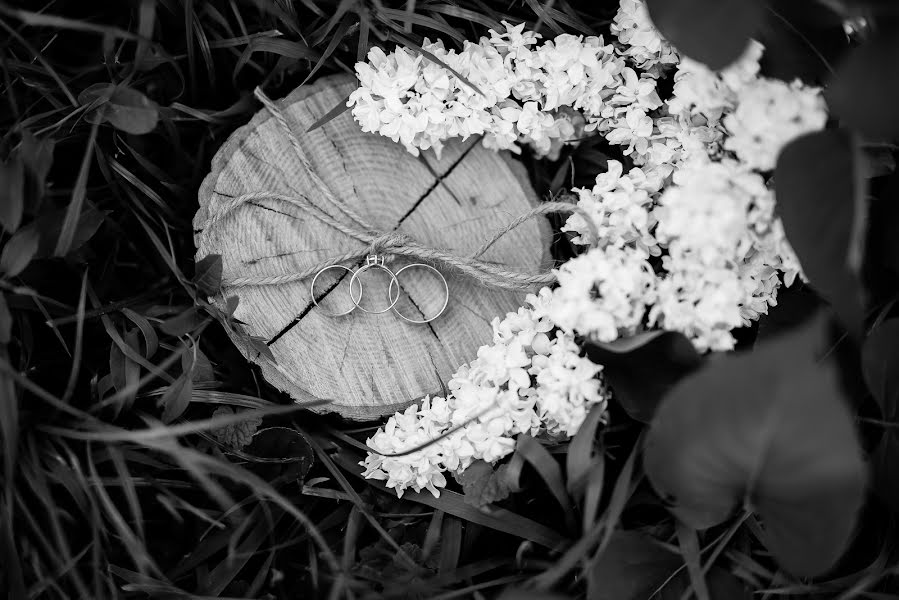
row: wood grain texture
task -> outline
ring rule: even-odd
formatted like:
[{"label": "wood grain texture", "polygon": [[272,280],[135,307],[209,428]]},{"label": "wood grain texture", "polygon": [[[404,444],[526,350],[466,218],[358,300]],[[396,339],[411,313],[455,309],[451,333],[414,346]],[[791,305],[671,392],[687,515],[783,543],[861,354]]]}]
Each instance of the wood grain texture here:
[{"label": "wood grain texture", "polygon": [[[347,317],[329,318],[312,305],[308,281],[276,286],[241,287],[223,294],[240,298],[235,317],[246,324],[245,332],[268,340],[278,366],[263,361],[235,335],[233,340],[248,359],[259,364],[266,381],[297,399],[320,398],[332,401],[322,409],[354,419],[368,419],[392,413],[429,394],[439,393],[458,367],[476,357],[478,347],[492,340],[491,319],[519,308],[526,293],[487,289],[466,277],[444,271],[451,291],[447,312],[428,325],[410,325],[389,312],[374,316],[357,310]],[[348,111],[310,133],[308,127],[346,98],[356,82],[340,75],[297,90],[279,103],[309,162],[330,190],[381,231],[399,230],[422,243],[462,254],[474,251],[492,233],[538,202],[521,165],[503,154],[484,149],[476,139],[447,145],[440,160],[429,150],[416,159],[391,140],[361,131]],[[247,275],[267,275],[298,271],[356,247],[360,244],[285,203],[265,200],[244,206],[206,231],[196,229],[197,261],[210,254],[221,254],[225,280]],[[263,110],[232,135],[214,158],[211,171],[201,186],[195,229],[205,222],[210,210],[241,194],[265,190],[284,194],[299,193],[321,197],[277,122]],[[505,236],[482,257],[510,268],[533,272],[549,267],[550,230],[544,218],[538,216]],[[396,307],[414,319],[431,314],[442,302],[443,283],[423,269],[409,269],[399,278],[404,295]],[[324,307],[336,311],[348,306],[348,277],[330,269],[315,285]],[[364,307],[386,307],[388,275],[372,270],[361,277],[365,290]],[[397,260],[389,265],[396,271],[409,261]],[[223,306],[223,296],[212,300]]]}]

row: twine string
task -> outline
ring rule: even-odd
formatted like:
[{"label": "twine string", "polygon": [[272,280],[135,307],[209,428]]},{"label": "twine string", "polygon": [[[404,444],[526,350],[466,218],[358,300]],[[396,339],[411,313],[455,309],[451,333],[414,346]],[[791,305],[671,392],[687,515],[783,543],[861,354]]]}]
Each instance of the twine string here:
[{"label": "twine string", "polygon": [[555,282],[556,277],[552,271],[529,273],[511,270],[501,265],[479,258],[500,239],[514,229],[534,217],[550,213],[575,213],[581,215],[590,230],[592,240],[597,238],[595,226],[587,212],[574,204],[563,202],[545,202],[522,214],[498,230],[473,253],[467,256],[461,256],[448,250],[426,246],[400,231],[382,232],[371,226],[349,206],[334,195],[313,169],[303,153],[300,143],[279,107],[257,87],[255,94],[280,125],[318,191],[340,216],[331,213],[313,198],[303,194],[289,195],[266,191],[252,192],[227,200],[212,211],[201,227],[205,232],[244,205],[264,200],[287,203],[298,208],[321,223],[359,242],[362,247],[326,259],[301,271],[269,275],[252,275],[237,277],[223,282],[223,287],[277,286],[307,279],[328,266],[359,261],[369,255],[382,253],[408,257],[454,270],[490,287],[514,290]]}]

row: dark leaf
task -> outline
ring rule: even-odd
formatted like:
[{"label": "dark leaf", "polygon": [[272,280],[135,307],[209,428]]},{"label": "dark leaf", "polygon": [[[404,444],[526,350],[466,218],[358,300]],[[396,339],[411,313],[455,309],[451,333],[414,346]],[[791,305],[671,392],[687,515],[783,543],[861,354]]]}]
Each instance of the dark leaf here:
[{"label": "dark leaf", "polygon": [[190,307],[180,314],[161,323],[159,327],[164,333],[174,336],[182,336],[194,331],[202,325],[205,320],[205,318],[198,307]]},{"label": "dark leaf", "polygon": [[276,363],[274,355],[265,338],[254,336],[247,336],[247,340],[249,347],[249,351],[257,358],[262,357]]},{"label": "dark leaf", "polygon": [[306,134],[317,129],[346,111],[350,108],[348,104],[349,95],[318,119],[307,129]]},{"label": "dark leaf", "polygon": [[558,503],[567,519],[572,516],[572,510],[571,501],[568,495],[561,469],[558,463],[544,446],[534,438],[526,434],[519,434],[516,444],[516,450],[537,472]]},{"label": "dark leaf", "polygon": [[790,331],[815,316],[824,305],[823,301],[798,278],[790,287],[782,287],[778,290],[777,299],[777,305],[769,309],[768,314],[761,316],[755,343],[757,345],[771,338]]},{"label": "dark leaf", "polygon": [[123,307],[121,313],[136,325],[140,331],[145,341],[145,352],[143,352],[143,356],[148,359],[153,357],[158,349],[159,345],[158,336],[147,318],[131,309],[127,307]]},{"label": "dark leaf", "polygon": [[682,333],[655,331],[609,343],[587,342],[583,344],[587,357],[592,361],[603,366],[603,373],[613,392],[613,396],[632,418],[645,423],[649,422],[662,398],[677,382],[700,366],[702,358],[688,339]]},{"label": "dark leaf", "polygon": [[858,274],[864,240],[862,194],[856,189],[855,154],[852,136],[844,130],[826,130],[801,136],[786,146],[779,156],[775,173],[775,182],[778,212],[781,217],[788,240],[794,249],[811,284],[830,303],[849,331],[859,338],[862,319],[862,295]]},{"label": "dark leaf", "polygon": [[221,255],[214,254],[206,256],[197,263],[193,280],[198,289],[206,295],[211,296],[218,294],[221,290],[221,285],[223,268]]},{"label": "dark leaf", "polygon": [[651,597],[675,572],[683,566],[683,562],[679,555],[662,547],[651,538],[638,532],[619,530],[612,534],[611,540],[602,553],[592,561],[588,576],[592,600],[644,600]]},{"label": "dark leaf", "polygon": [[282,38],[256,37],[251,40],[235,64],[234,75],[236,76],[249,61],[254,53],[259,52],[271,53],[294,60],[304,59],[309,60],[316,60],[320,59],[320,54],[303,43]]},{"label": "dark leaf", "polygon": [[819,0],[765,0],[767,10],[764,26],[760,29],[757,39],[766,47],[760,62],[761,75],[791,82],[798,78],[811,85],[822,85],[830,78],[832,66],[848,48],[847,37],[843,29],[843,18],[820,4]]},{"label": "dark leaf", "polygon": [[196,344],[189,351],[182,354],[182,368],[185,372],[190,371],[195,382],[208,382],[215,381],[213,366],[208,358],[199,348]]},{"label": "dark leaf", "polygon": [[[52,255],[61,232],[66,214],[64,209],[47,212],[21,229],[21,233],[33,229],[40,241],[34,259],[47,258]],[[108,213],[89,206],[81,212],[69,250],[74,251],[78,249],[96,233]]]},{"label": "dark leaf", "polygon": [[32,198],[26,209],[30,214],[35,214],[40,206],[40,202],[45,190],[47,176],[53,163],[53,154],[56,142],[50,138],[43,138],[39,140],[29,132],[24,132],[22,138],[19,154],[25,166],[26,174],[30,176]]},{"label": "dark leaf", "polygon": [[571,596],[555,593],[543,591],[539,591],[525,588],[506,588],[496,600],[570,600]]},{"label": "dark leaf", "polygon": [[39,245],[39,237],[37,231],[32,228],[23,228],[15,233],[6,244],[0,254],[0,271],[8,277],[14,277],[25,269],[37,253]]},{"label": "dark leaf", "polygon": [[[596,467],[595,461],[597,454],[597,431],[604,412],[604,406],[596,405],[590,411],[574,437],[571,441],[566,459],[566,484],[569,494],[577,499],[583,491],[590,474]],[[602,454],[600,450],[599,456],[601,461]]]},{"label": "dark leaf", "polygon": [[[122,402],[117,408],[128,408],[136,397],[138,383],[140,376],[140,366],[128,357],[116,343],[111,344],[109,363],[112,382],[115,390],[120,393],[124,393]],[[136,329],[122,336],[126,344],[139,353],[139,342],[138,333]]]},{"label": "dark leaf", "polygon": [[895,318],[884,321],[871,332],[865,341],[862,350],[862,364],[864,379],[871,393],[880,406],[884,420],[894,422],[899,420],[899,319]]},{"label": "dark leaf", "polygon": [[899,73],[895,67],[899,54],[899,34],[888,37],[878,37],[866,42],[851,52],[838,66],[832,80],[825,91],[828,106],[832,113],[840,119],[841,123],[862,133],[870,139],[892,139],[899,136],[899,111],[895,110],[899,102]]},{"label": "dark leaf", "polygon": [[14,232],[20,227],[24,206],[24,168],[21,160],[16,158],[0,165],[0,225],[9,232]]},{"label": "dark leaf", "polygon": [[187,408],[191,401],[193,389],[193,381],[188,372],[179,377],[174,383],[170,384],[162,396],[159,403],[163,408],[162,421],[165,423],[170,423],[175,419],[181,416]]},{"label": "dark leaf", "polygon": [[662,35],[674,45],[678,51],[716,70],[724,68],[740,57],[746,49],[750,39],[756,34],[764,19],[764,3],[760,0],[647,0],[646,4],[653,22]]},{"label": "dark leaf", "polygon": [[[8,344],[11,339],[12,317],[4,294],[0,293],[0,344]],[[0,379],[5,378],[5,375],[0,375]]]},{"label": "dark leaf", "polygon": [[476,460],[457,478],[463,487],[465,503],[480,508],[507,498],[512,491],[505,477],[504,465],[495,471],[490,464],[482,460]]},{"label": "dark leaf", "polygon": [[893,430],[887,430],[879,444],[872,454],[871,459],[874,482],[872,486],[874,491],[895,513],[899,513],[899,478],[897,474],[899,470],[899,438]]},{"label": "dark leaf", "polygon": [[257,464],[257,470],[261,476],[267,479],[273,479],[279,476],[289,480],[302,480],[310,469],[314,461],[314,453],[311,446],[301,432],[285,427],[271,427],[257,431],[254,435],[251,442],[245,449],[246,454],[261,459]]},{"label": "dark leaf", "polygon": [[751,351],[721,357],[681,382],[660,404],[646,440],[644,465],[650,481],[678,518],[701,530],[724,522],[739,506],[755,511],[763,519],[767,547],[786,570],[801,576],[813,576],[830,568],[842,553],[855,526],[856,516],[864,497],[866,474],[860,444],[832,363],[815,360],[827,322],[817,318],[794,333],[772,340]]},{"label": "dark leaf", "polygon": [[[718,567],[712,567],[706,577],[707,586],[711,600],[752,600],[753,594],[745,588],[741,580],[725,569]],[[664,587],[658,595],[653,597],[652,600],[680,600],[684,597],[687,590],[692,588],[689,579],[682,570],[675,578]]]}]

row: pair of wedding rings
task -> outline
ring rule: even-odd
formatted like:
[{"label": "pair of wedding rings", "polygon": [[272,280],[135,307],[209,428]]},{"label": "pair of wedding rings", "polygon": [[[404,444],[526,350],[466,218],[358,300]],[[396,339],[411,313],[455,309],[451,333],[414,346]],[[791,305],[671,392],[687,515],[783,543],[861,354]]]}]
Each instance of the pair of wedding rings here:
[{"label": "pair of wedding rings", "polygon": [[[366,313],[373,314],[381,314],[392,310],[398,316],[409,323],[420,324],[428,323],[439,317],[445,310],[448,304],[449,294],[447,281],[440,271],[430,265],[422,263],[415,263],[407,265],[395,272],[386,266],[385,255],[369,255],[366,259],[364,264],[354,271],[350,268],[343,265],[336,264],[327,266],[317,272],[312,281],[310,287],[312,301],[322,314],[331,317],[338,317],[345,316],[353,312],[357,308]],[[445,298],[438,312],[432,316],[421,319],[414,319],[402,314],[396,307],[402,291],[398,278],[402,273],[415,267],[429,270],[436,274],[442,282],[445,293]],[[316,282],[321,275],[331,269],[342,269],[351,274],[349,285],[349,295],[354,306],[343,312],[337,313],[329,312],[322,308],[316,297]],[[361,303],[364,294],[364,290],[360,275],[373,267],[384,271],[391,277],[388,289],[388,299],[390,303],[386,308],[376,310],[364,308]],[[358,283],[358,299],[354,292]]]}]

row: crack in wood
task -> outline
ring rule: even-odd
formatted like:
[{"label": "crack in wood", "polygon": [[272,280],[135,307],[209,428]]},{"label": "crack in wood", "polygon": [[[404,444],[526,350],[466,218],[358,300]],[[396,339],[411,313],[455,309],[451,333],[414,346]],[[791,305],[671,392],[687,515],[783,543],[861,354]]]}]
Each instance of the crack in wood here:
[{"label": "crack in wood", "polygon": [[[391,231],[396,231],[402,224],[421,204],[458,166],[478,144],[477,140],[467,147],[442,175],[437,175],[429,165],[427,165],[430,172],[436,175],[436,179],[429,187],[415,202],[412,206],[397,222]],[[310,302],[297,315],[293,320],[288,323],[266,343],[270,347],[297,325],[315,306],[315,302]],[[333,285],[324,290],[323,294],[315,298],[316,302],[322,302],[330,292],[338,286],[349,273],[344,271]],[[436,338],[436,333],[428,322],[429,327]],[[357,268],[362,265],[362,260],[356,263]],[[447,191],[455,198],[451,190],[447,187]]]}]

